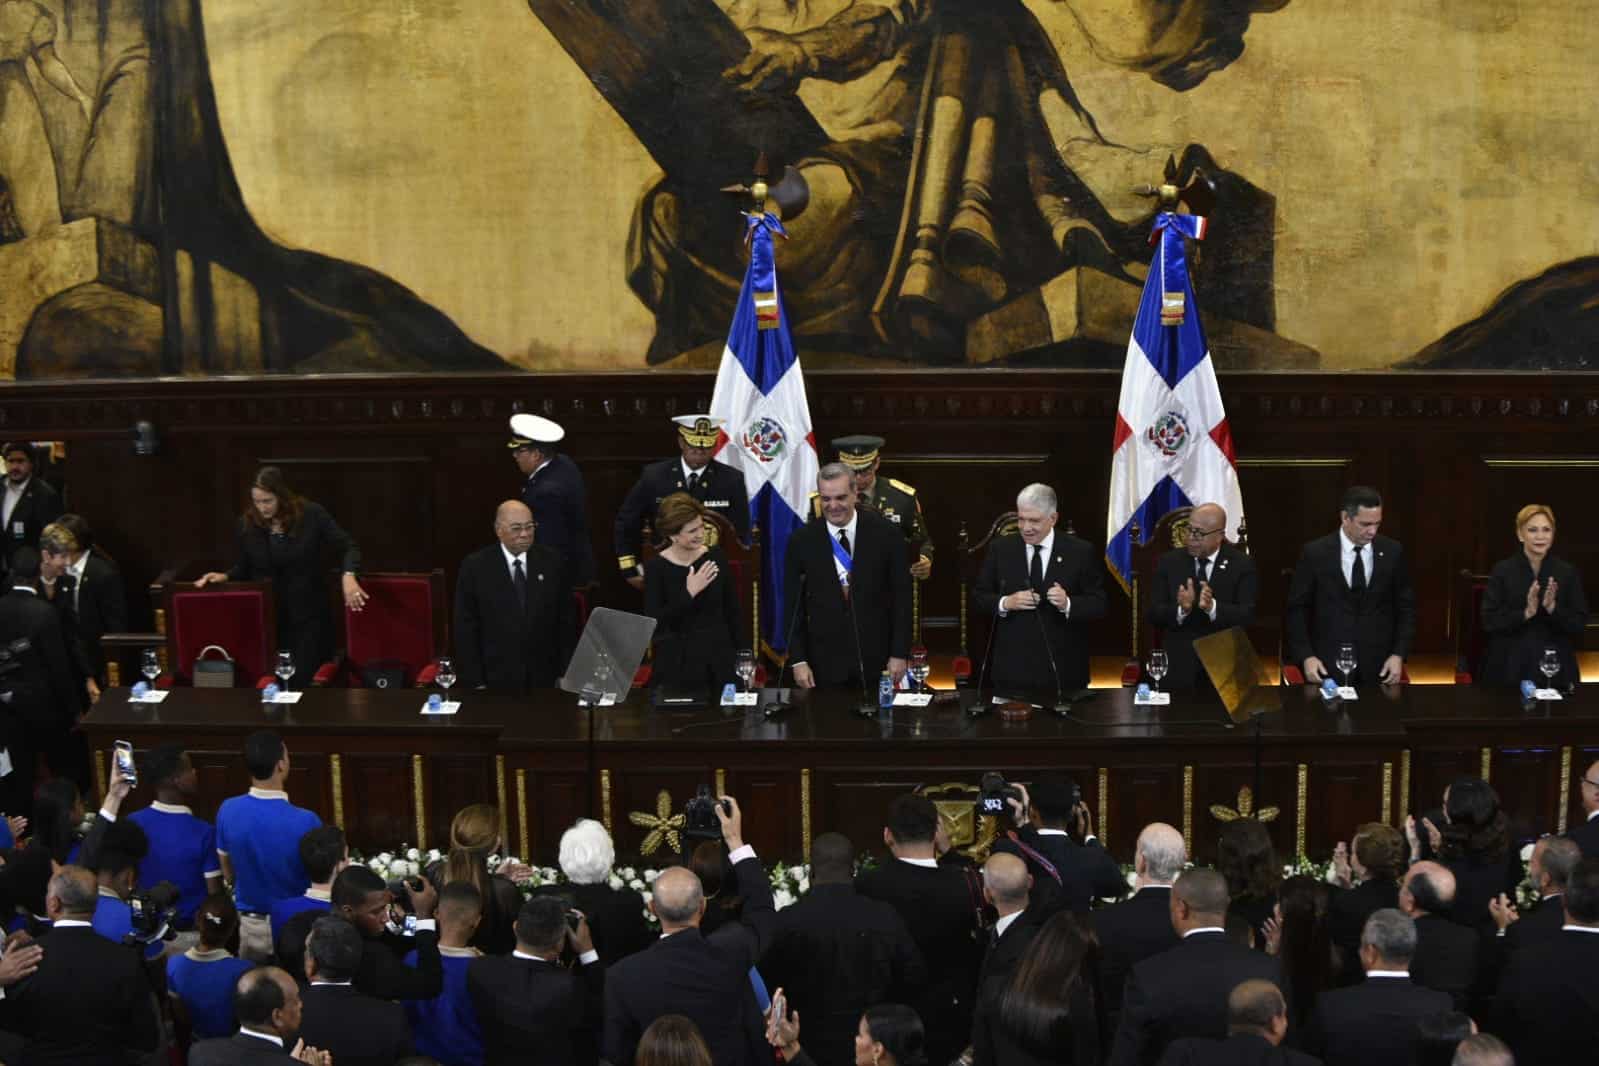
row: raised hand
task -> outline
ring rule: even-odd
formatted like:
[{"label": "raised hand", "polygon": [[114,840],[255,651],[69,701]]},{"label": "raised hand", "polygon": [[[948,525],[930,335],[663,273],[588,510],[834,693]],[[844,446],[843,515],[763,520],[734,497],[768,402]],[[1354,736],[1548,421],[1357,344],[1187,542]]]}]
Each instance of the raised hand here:
[{"label": "raised hand", "polygon": [[708,559],[696,568],[691,565],[686,580],[686,588],[691,598],[696,597],[702,592],[715,580],[719,573],[719,568],[713,560]]},{"label": "raised hand", "polygon": [[1556,607],[1558,592],[1558,582],[1551,576],[1545,584],[1542,600],[1542,604],[1544,611],[1552,613]]},{"label": "raised hand", "polygon": [[1541,604],[1541,590],[1538,581],[1534,579],[1527,592],[1524,610],[1524,618],[1529,620],[1537,614]]},{"label": "raised hand", "polygon": [[1189,578],[1178,586],[1177,593],[1177,604],[1180,610],[1187,612],[1193,612],[1197,597],[1194,579]]}]

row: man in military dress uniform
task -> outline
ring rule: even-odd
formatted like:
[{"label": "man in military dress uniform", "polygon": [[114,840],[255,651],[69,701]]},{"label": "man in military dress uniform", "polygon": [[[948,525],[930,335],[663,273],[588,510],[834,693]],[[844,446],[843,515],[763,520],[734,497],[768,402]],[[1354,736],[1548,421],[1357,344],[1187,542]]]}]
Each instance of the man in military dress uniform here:
[{"label": "man in military dress uniform", "polygon": [[676,492],[686,492],[731,523],[741,544],[750,543],[750,509],[743,475],[735,469],[712,459],[723,420],[702,414],[675,416],[680,456],[647,465],[622,504],[614,524],[614,541],[619,567],[629,585],[643,590],[643,570],[640,557],[644,521],[652,520],[661,500]]},{"label": "man in military dress uniform", "polygon": [[[915,488],[897,479],[878,476],[881,450],[886,442],[883,437],[869,435],[854,435],[834,439],[831,444],[840,462],[851,469],[858,498],[856,506],[874,511],[895,525],[906,539],[908,549],[920,549],[910,568],[911,575],[918,580],[926,580],[930,574],[934,549]],[[812,517],[819,517],[821,513],[818,496],[814,491],[811,495]]]},{"label": "man in military dress uniform", "polygon": [[564,558],[572,586],[580,590],[594,582],[595,570],[586,503],[586,490],[582,476],[573,460],[559,450],[558,443],[564,439],[564,429],[559,424],[540,416],[524,413],[511,416],[510,425],[513,439],[507,444],[519,469],[525,478],[520,495],[537,524],[537,543],[558,551]]}]

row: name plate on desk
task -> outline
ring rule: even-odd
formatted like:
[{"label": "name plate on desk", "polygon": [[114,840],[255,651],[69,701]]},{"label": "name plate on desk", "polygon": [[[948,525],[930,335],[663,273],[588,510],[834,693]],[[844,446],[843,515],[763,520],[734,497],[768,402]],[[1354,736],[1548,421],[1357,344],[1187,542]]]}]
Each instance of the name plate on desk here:
[{"label": "name plate on desk", "polygon": [[129,694],[128,703],[141,704],[158,704],[164,701],[170,694],[170,690],[152,690],[143,694]]},{"label": "name plate on desk", "polygon": [[893,706],[925,707],[929,705],[933,698],[933,693],[919,693],[901,692],[894,695]]},{"label": "name plate on desk", "polygon": [[1134,706],[1169,706],[1171,702],[1171,692],[1151,692],[1143,695],[1135,695]]},{"label": "name plate on desk", "polygon": [[758,705],[760,693],[751,691],[749,692],[739,692],[723,695],[720,700],[720,705],[726,707],[741,707],[754,706]]},{"label": "name plate on desk", "polygon": [[1537,700],[1542,701],[1558,701],[1563,700],[1563,696],[1558,690],[1550,688],[1541,688],[1535,690],[1534,695]]},{"label": "name plate on desk", "polygon": [[277,704],[294,704],[299,702],[304,694],[302,691],[280,691],[273,696],[270,700],[265,700],[262,702]]}]

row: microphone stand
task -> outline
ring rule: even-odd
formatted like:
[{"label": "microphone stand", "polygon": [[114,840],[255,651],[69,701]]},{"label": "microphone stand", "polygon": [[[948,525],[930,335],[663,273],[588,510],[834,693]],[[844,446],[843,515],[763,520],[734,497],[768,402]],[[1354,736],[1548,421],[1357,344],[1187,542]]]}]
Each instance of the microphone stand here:
[{"label": "microphone stand", "polygon": [[1038,624],[1046,655],[1051,667],[1053,677],[1056,681],[1056,700],[1051,710],[1057,717],[1070,718],[1072,709],[1071,704],[1065,700],[1063,686],[1046,627],[1043,621],[1041,607],[1047,605],[1053,609],[1053,605],[1048,602],[1047,595],[1033,590],[1041,596],[1040,603],[1033,608]]},{"label": "microphone stand", "polygon": [[861,701],[857,708],[858,716],[864,718],[875,718],[878,712],[878,708],[869,697],[869,690],[864,669],[858,622],[853,602],[853,589],[852,584],[845,589],[845,601],[850,617],[858,668],[861,681]]},{"label": "microphone stand", "polygon": [[790,651],[800,609],[805,600],[807,588],[807,574],[802,570],[800,574],[799,593],[791,610],[791,617],[784,646],[784,658],[780,668],[776,686],[772,700],[762,706],[762,718],[769,720],[774,719],[791,708],[791,700],[785,697],[782,687],[782,676],[791,659]]},{"label": "microphone stand", "polygon": [[988,668],[1000,617],[999,608],[1005,596],[1003,579],[1001,579],[1000,594],[991,617],[990,630],[982,662],[979,670],[977,684],[977,699],[967,711],[968,718],[975,719],[989,713],[989,705],[983,697],[983,684],[984,676]]}]

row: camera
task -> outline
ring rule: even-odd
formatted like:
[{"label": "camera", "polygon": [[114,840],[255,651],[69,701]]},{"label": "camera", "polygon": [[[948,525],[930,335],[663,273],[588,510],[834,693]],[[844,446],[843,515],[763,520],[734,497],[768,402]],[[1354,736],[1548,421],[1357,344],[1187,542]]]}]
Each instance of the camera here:
[{"label": "camera", "polygon": [[1008,810],[1007,799],[1022,800],[1021,790],[1008,784],[1000,773],[991,771],[983,774],[980,780],[980,795],[977,807],[977,815],[999,817],[1004,816]]},{"label": "camera", "polygon": [[162,940],[170,940],[176,937],[176,930],[172,928],[172,920],[175,916],[179,893],[177,888],[172,882],[164,881],[153,886],[147,891],[134,893],[128,900],[131,916],[131,928],[124,936],[124,943],[131,945],[146,945]]},{"label": "camera", "polygon": [[716,806],[721,803],[724,813],[730,816],[732,812],[731,805],[716,798],[710,785],[700,784],[695,796],[684,803],[685,826],[682,834],[689,839],[720,839],[722,835],[721,824],[715,813]]},{"label": "camera", "polygon": [[413,907],[407,886],[416,891],[423,891],[424,883],[421,877],[410,879],[401,879],[386,882],[386,888],[390,895],[393,903],[407,913],[412,912]]}]

